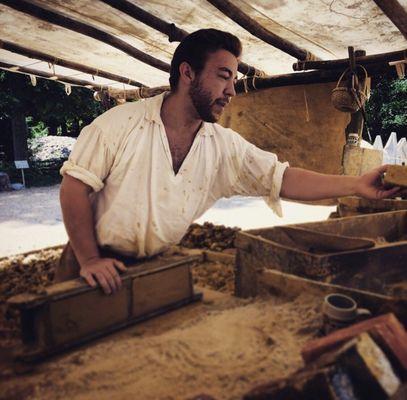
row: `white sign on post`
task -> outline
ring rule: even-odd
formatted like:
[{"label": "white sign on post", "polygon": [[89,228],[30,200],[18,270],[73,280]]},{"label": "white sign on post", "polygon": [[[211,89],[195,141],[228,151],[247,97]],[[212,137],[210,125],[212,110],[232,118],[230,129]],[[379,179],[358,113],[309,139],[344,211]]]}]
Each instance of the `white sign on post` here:
[{"label": "white sign on post", "polygon": [[27,160],[15,160],[15,165],[17,169],[28,169],[29,167]]},{"label": "white sign on post", "polygon": [[24,188],[25,186],[25,182],[24,169],[28,169],[29,168],[28,161],[26,160],[16,160],[14,161],[16,168],[17,169],[21,169],[22,177],[22,182]]}]

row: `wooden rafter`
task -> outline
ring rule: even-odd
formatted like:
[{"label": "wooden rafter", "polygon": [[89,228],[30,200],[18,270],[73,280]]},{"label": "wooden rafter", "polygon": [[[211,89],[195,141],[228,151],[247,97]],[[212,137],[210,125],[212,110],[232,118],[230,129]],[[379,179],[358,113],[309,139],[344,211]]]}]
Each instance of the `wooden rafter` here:
[{"label": "wooden rafter", "polygon": [[[143,23],[168,36],[170,42],[179,42],[190,33],[176,26],[175,24],[167,22],[144,10],[136,5],[126,0],[99,0]],[[250,65],[243,62],[239,62],[238,69],[243,75],[252,76],[254,75],[259,76],[265,75],[264,72]]]},{"label": "wooden rafter", "polygon": [[65,76],[60,75],[56,75],[49,73],[32,69],[27,67],[13,65],[5,62],[0,62],[0,69],[4,69],[10,72],[18,72],[23,74],[36,76],[47,79],[64,83],[85,87],[89,89],[92,88],[96,90],[108,90],[110,86],[104,85],[91,83],[87,81]]},{"label": "wooden rafter", "polygon": [[70,30],[93,38],[118,49],[140,61],[166,72],[170,71],[170,65],[145,53],[130,45],[124,41],[100,29],[82,22],[80,22],[64,15],[36,5],[23,0],[0,0],[1,3],[14,9],[55,25],[61,26]]},{"label": "wooden rafter", "polygon": [[407,40],[407,13],[403,6],[396,0],[373,0],[376,4],[383,12],[394,24],[396,26]]},{"label": "wooden rafter", "polygon": [[[315,69],[323,69],[328,70],[332,69],[345,68],[349,65],[349,59],[348,58],[344,59],[313,61],[300,61],[293,64],[293,70],[297,71],[301,71]],[[406,60],[407,58],[407,50],[402,50],[393,52],[357,57],[356,60],[357,64],[368,65],[382,63],[389,63],[387,62]]]},{"label": "wooden rafter", "polygon": [[[266,89],[276,87],[311,84],[330,82],[336,82],[343,72],[343,68],[338,68],[333,70],[320,70],[277,75],[269,77],[248,77],[238,80],[235,86],[237,94],[240,94],[262,89]],[[121,100],[132,100],[150,97],[169,90],[169,86],[160,86],[162,87],[133,89],[124,91],[111,88],[105,91],[110,97]],[[384,64],[370,64],[366,66],[369,76],[379,75],[390,70],[391,66]]]},{"label": "wooden rafter", "polygon": [[99,76],[108,79],[134,86],[142,87],[146,86],[141,83],[137,81],[101,70],[93,68],[69,61],[57,58],[48,54],[37,51],[20,46],[7,41],[0,40],[0,48],[18,54],[28,57],[58,65],[95,76]]},{"label": "wooden rafter", "polygon": [[285,39],[282,38],[265,28],[263,26],[243,12],[236,6],[228,0],[206,0],[220,11],[253,35],[267,43],[300,60],[318,60],[319,58],[306,50],[301,48]]}]

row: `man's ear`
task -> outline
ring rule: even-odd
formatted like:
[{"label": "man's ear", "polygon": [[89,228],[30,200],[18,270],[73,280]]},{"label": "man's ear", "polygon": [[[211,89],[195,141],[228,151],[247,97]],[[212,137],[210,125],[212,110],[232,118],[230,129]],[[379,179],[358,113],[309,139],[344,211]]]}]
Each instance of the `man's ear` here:
[{"label": "man's ear", "polygon": [[179,67],[180,79],[181,80],[186,84],[189,85],[195,78],[195,73],[192,68],[188,63],[184,61],[184,62],[181,63]]}]

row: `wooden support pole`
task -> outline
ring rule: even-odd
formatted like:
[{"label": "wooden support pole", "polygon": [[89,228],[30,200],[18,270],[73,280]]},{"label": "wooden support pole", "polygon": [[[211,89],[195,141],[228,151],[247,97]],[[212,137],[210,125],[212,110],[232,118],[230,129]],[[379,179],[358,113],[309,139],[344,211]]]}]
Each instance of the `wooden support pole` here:
[{"label": "wooden support pole", "polygon": [[[338,80],[343,71],[341,68],[334,70],[327,70],[303,72],[271,76],[271,77],[260,78],[250,77],[238,80],[235,86],[236,92],[239,94],[262,89],[266,89],[274,87],[330,82],[334,82]],[[110,97],[114,98],[131,100],[150,97],[163,92],[169,90],[169,85],[155,88],[145,88],[129,90],[125,91],[125,96],[123,91],[112,89],[108,90]],[[369,76],[379,75],[386,72],[391,68],[387,65],[375,65],[366,67]]]},{"label": "wooden support pole", "polygon": [[17,45],[10,42],[0,40],[0,48],[18,54],[28,57],[58,65],[78,71],[86,73],[91,75],[98,76],[108,79],[134,86],[141,87],[146,86],[137,81],[121,76],[97,69],[93,68],[69,61],[63,60],[45,53],[40,52]]},{"label": "wooden support pole", "polygon": [[376,4],[383,12],[394,24],[407,40],[407,13],[404,7],[396,0],[373,0]]},{"label": "wooden support pole", "polygon": [[[345,69],[349,63],[349,58],[333,60],[309,61],[299,61],[293,64],[293,71],[302,71],[315,69],[322,70],[338,69],[342,68]],[[358,56],[356,53],[356,63],[364,66],[376,64],[388,64],[389,62],[396,61],[407,60],[407,50],[403,50],[399,51],[391,52],[387,53],[364,56]]]},{"label": "wooden support pole", "polygon": [[40,71],[25,67],[17,66],[8,63],[0,62],[0,69],[4,69],[10,72],[14,72],[32,75],[51,80],[74,85],[81,86],[85,87],[89,89],[91,88],[99,90],[108,90],[109,86],[106,85],[94,84],[87,81],[59,75],[58,76],[48,73]]},{"label": "wooden support pole", "polygon": [[[99,0],[147,25],[160,32],[168,36],[169,42],[179,42],[189,34],[188,32],[178,27],[173,23],[169,23],[144,10],[136,5],[126,0]],[[252,66],[241,61],[238,66],[238,70],[243,74],[249,76],[261,76],[265,75],[264,72]]]},{"label": "wooden support pole", "polygon": [[263,26],[243,12],[236,6],[228,0],[206,0],[223,13],[245,29],[253,35],[267,43],[300,60],[318,60],[319,58],[306,50],[301,48],[285,39],[282,38],[265,28]]},{"label": "wooden support pole", "polygon": [[[265,78],[258,78],[254,79],[250,78],[246,79],[240,79],[236,85],[236,91],[239,93],[261,89],[265,89],[273,87],[320,83],[337,81],[343,72],[343,69],[336,69],[334,70],[321,70],[293,73],[289,74],[277,75]],[[379,75],[386,72],[391,71],[391,67],[387,65],[370,65],[366,67],[369,76]]]},{"label": "wooden support pole", "polygon": [[54,24],[95,39],[118,49],[142,62],[166,72],[170,72],[170,65],[145,53],[130,45],[124,41],[100,29],[47,9],[38,6],[23,0],[0,0],[0,3],[4,4],[16,10],[35,17],[47,22]]}]

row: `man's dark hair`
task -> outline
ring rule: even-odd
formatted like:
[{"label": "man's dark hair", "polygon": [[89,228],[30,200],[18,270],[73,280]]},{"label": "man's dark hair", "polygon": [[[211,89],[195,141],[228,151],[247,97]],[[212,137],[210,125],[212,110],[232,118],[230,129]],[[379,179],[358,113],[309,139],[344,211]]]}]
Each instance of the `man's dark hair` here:
[{"label": "man's dark hair", "polygon": [[238,58],[241,54],[242,50],[242,46],[240,40],[235,36],[227,32],[214,29],[201,29],[186,36],[181,42],[175,50],[171,64],[170,75],[169,81],[170,81],[171,90],[176,91],[180,75],[179,71],[179,67],[182,62],[187,62],[198,75],[204,68],[208,55],[222,49],[228,51]]}]

